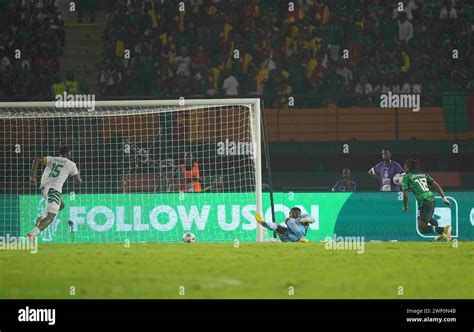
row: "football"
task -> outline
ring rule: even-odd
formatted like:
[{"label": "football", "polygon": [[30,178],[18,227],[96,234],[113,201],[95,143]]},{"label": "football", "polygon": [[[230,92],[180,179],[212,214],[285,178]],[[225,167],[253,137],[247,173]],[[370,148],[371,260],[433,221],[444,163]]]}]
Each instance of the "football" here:
[{"label": "football", "polygon": [[400,186],[402,185],[403,175],[404,177],[405,173],[398,173],[394,175],[393,180],[394,184]]},{"label": "football", "polygon": [[192,243],[196,241],[196,237],[193,233],[189,232],[183,235],[183,242],[188,243]]}]

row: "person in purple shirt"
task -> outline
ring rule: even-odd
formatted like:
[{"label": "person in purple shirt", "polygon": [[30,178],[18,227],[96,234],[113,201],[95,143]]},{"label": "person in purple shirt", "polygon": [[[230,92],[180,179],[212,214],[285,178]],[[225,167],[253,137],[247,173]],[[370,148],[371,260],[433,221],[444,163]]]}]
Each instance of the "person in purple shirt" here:
[{"label": "person in purple shirt", "polygon": [[393,181],[394,174],[403,173],[404,171],[403,167],[397,162],[392,160],[392,154],[391,149],[385,147],[382,151],[382,156],[383,160],[370,169],[368,172],[370,176],[379,182],[380,186],[380,191],[392,191],[396,192],[401,190]]},{"label": "person in purple shirt", "polygon": [[342,171],[342,179],[336,182],[336,184],[332,187],[332,191],[338,192],[355,191],[356,191],[357,186],[356,182],[352,181],[351,178],[351,172],[349,168],[344,168]]}]

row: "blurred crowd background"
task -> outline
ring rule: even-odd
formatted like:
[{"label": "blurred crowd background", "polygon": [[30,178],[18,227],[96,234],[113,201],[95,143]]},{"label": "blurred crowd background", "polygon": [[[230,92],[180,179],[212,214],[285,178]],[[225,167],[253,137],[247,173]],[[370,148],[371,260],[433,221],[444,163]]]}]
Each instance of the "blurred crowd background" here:
[{"label": "blurred crowd background", "polygon": [[[278,0],[247,0],[231,1],[209,0],[166,1],[158,0],[127,0],[99,2],[88,0],[76,1],[76,12],[71,16],[70,9],[53,0],[2,1],[1,5],[0,64],[0,97],[31,96],[47,99],[64,90],[70,93],[88,92],[103,96],[137,97],[141,96],[170,97],[263,96],[270,107],[288,108],[288,96],[296,96],[296,106],[319,107],[328,103],[335,103],[341,106],[378,104],[377,95],[386,92],[424,93],[426,103],[438,104],[440,100],[435,96],[447,92],[463,93],[474,90],[474,0],[403,0],[403,11],[399,10],[399,1],[367,0],[300,0],[291,2]],[[65,48],[65,20],[63,16],[68,16],[73,24],[99,24],[102,33],[97,48],[101,50],[101,57],[93,64],[95,71],[94,83],[89,86],[77,78],[78,71],[61,69],[61,61]]]}]

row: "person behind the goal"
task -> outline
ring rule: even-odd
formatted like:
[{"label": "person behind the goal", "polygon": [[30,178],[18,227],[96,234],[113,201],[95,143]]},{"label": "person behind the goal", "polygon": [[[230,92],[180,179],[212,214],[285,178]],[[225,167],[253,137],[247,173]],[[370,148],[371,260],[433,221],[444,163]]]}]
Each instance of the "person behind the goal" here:
[{"label": "person behind the goal", "polygon": [[46,165],[41,178],[40,188],[44,199],[46,203],[46,208],[45,213],[37,218],[35,226],[27,235],[30,239],[35,239],[38,234],[50,225],[60,210],[65,206],[61,196],[63,185],[69,176],[73,176],[76,184],[80,185],[82,183],[76,164],[70,160],[72,149],[67,146],[62,146],[59,152],[60,156],[56,157],[46,156],[35,158],[32,165],[30,177],[30,184],[37,187],[37,182],[36,178],[37,170],[40,165]]}]

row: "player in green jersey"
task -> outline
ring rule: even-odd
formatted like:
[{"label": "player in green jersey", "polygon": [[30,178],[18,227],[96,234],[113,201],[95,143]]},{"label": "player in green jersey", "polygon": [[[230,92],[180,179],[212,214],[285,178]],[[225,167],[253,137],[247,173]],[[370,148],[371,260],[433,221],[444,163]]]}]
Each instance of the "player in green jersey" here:
[{"label": "player in green jersey", "polygon": [[408,211],[408,192],[412,191],[414,194],[418,203],[419,208],[418,215],[418,227],[421,233],[438,233],[436,240],[446,239],[450,242],[451,236],[450,226],[442,227],[438,227],[438,222],[433,217],[435,205],[435,198],[429,187],[432,186],[440,195],[444,203],[449,207],[451,202],[446,198],[442,188],[432,177],[424,173],[419,170],[419,160],[410,159],[405,162],[405,169],[406,173],[403,178],[402,182],[403,200],[403,210],[404,212]]}]

